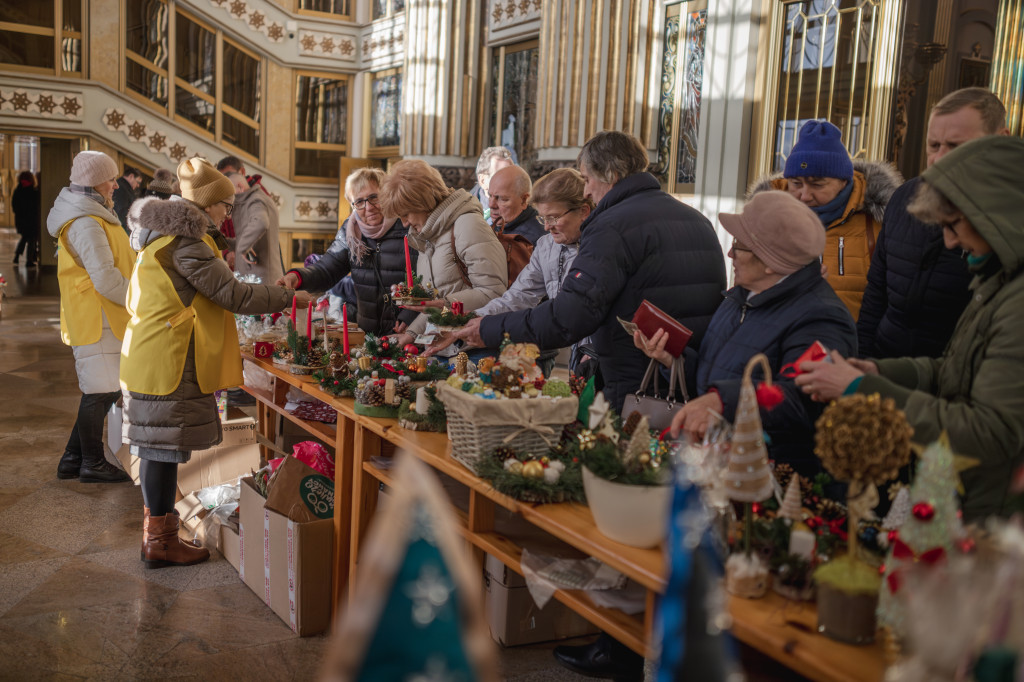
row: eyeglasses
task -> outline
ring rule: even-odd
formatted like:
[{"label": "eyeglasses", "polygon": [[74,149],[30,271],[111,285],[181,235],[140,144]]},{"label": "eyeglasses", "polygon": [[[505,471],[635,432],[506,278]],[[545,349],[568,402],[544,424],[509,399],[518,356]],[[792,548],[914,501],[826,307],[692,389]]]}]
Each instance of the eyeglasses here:
[{"label": "eyeglasses", "polygon": [[233,210],[233,204],[225,201],[220,201],[219,204],[225,205],[226,217],[231,217]]},{"label": "eyeglasses", "polygon": [[380,202],[378,194],[372,194],[367,197],[358,199],[352,202],[352,206],[358,210],[363,210],[368,203],[376,207],[379,207]]},{"label": "eyeglasses", "polygon": [[752,249],[747,248],[737,241],[735,239],[732,244],[731,251],[736,252],[745,252],[752,253]]},{"label": "eyeglasses", "polygon": [[542,226],[555,225],[565,216],[569,213],[579,209],[579,207],[575,207],[567,210],[561,214],[556,216],[544,216],[538,215],[537,220]]},{"label": "eyeglasses", "polygon": [[948,230],[953,233],[954,236],[959,236],[955,226],[965,219],[963,215],[962,215],[952,221],[946,222],[940,222],[939,224],[944,230]]}]

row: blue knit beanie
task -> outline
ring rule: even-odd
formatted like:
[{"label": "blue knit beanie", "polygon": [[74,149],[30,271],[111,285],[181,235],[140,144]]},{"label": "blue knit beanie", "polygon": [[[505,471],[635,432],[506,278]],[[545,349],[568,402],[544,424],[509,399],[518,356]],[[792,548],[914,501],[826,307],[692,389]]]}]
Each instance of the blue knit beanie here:
[{"label": "blue knit beanie", "polygon": [[798,140],[787,159],[784,171],[784,177],[811,177],[836,178],[849,181],[853,176],[853,166],[849,154],[842,142],[840,129],[827,121],[811,120],[804,124],[800,131]]}]

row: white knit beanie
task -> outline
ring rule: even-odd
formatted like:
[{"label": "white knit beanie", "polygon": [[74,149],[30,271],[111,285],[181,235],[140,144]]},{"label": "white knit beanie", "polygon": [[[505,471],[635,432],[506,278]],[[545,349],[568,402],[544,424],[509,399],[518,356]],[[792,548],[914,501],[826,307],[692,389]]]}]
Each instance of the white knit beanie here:
[{"label": "white knit beanie", "polygon": [[83,151],[74,156],[70,177],[70,182],[83,187],[93,187],[118,177],[119,173],[117,165],[114,160],[104,153],[99,151]]}]

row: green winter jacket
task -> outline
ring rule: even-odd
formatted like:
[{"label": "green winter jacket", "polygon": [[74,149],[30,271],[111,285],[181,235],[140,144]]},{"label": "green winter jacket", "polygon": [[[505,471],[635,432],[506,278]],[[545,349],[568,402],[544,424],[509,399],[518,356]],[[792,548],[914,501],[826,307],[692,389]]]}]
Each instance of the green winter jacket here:
[{"label": "green winter jacket", "polygon": [[924,444],[934,441],[944,429],[956,454],[978,459],[979,465],[960,474],[966,491],[961,502],[965,522],[993,515],[1008,515],[1008,488],[1014,470],[1024,462],[1024,274],[1024,185],[1020,181],[1020,169],[1024,167],[1024,140],[993,135],[958,147],[922,174],[923,180],[938,189],[957,207],[992,248],[995,255],[979,268],[970,286],[972,296],[941,359],[905,358],[877,361],[880,376],[865,376],[856,389],[861,393],[875,393],[894,398],[914,429],[914,441]]}]

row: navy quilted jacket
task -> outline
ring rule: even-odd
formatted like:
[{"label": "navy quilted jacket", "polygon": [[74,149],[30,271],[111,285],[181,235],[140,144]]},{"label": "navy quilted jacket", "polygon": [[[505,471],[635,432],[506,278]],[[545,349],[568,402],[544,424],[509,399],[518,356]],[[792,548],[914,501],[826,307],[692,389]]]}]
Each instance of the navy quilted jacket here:
[{"label": "navy quilted jacket", "polygon": [[[759,352],[765,354],[774,373],[773,379],[784,391],[786,400],[772,411],[761,411],[763,426],[769,437],[768,451],[773,460],[789,463],[802,475],[810,476],[821,470],[813,451],[814,424],[825,404],[814,402],[788,379],[778,375],[783,366],[796,360],[815,341],[820,341],[828,350],[838,350],[845,357],[857,354],[857,342],[854,322],[847,308],[820,274],[820,264],[815,261],[748,301],[748,291],[738,286],[729,290],[724,301],[715,314],[700,347],[696,375],[698,394],[704,394],[713,387],[719,391],[726,419],[733,422],[738,403],[743,372],[749,359]],[[762,381],[761,371],[755,371],[754,382]]]},{"label": "navy quilted jacket", "polygon": [[643,300],[647,299],[695,332],[691,344],[698,344],[720,302],[725,283],[724,260],[719,242],[708,220],[702,214],[662,191],[656,179],[648,173],[633,174],[615,184],[583,224],[580,248],[558,296],[532,309],[484,317],[480,329],[486,347],[497,347],[506,331],[514,342],[533,342],[546,349],[564,347],[590,335],[599,357],[605,397],[617,411],[626,397],[638,389],[649,360],[634,345],[615,317],[630,319]]},{"label": "navy quilted jacket", "polygon": [[887,207],[868,274],[868,280],[857,325],[860,353],[865,357],[884,358],[941,356],[970,297],[968,289],[971,276],[959,249],[955,252],[945,248],[941,228],[922,223],[908,213],[906,207],[913,197],[920,180],[915,178],[902,185],[893,195]]}]

